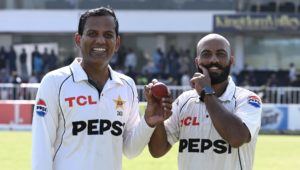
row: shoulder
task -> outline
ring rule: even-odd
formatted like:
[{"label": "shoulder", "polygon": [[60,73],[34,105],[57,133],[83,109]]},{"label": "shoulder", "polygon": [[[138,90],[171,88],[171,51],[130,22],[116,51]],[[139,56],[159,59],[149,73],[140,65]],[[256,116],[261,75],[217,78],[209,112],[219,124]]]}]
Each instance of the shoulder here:
[{"label": "shoulder", "polygon": [[72,73],[69,66],[65,66],[65,67],[60,68],[52,71],[46,74],[43,78],[41,84],[45,84],[45,83],[49,84],[58,85],[60,84],[67,79],[72,77]]},{"label": "shoulder", "polygon": [[258,108],[261,108],[261,103],[262,105],[261,99],[257,94],[252,91],[249,90],[241,87],[237,87],[236,89],[235,96],[238,103],[241,103],[246,102],[251,105]]},{"label": "shoulder", "polygon": [[254,92],[244,88],[240,87],[237,86],[236,88],[235,97],[238,98],[247,98],[249,96],[255,96],[259,98],[260,100],[260,97],[255,93]]},{"label": "shoulder", "polygon": [[136,85],[133,79],[130,77],[124,74],[114,71],[113,70],[113,74],[114,74],[121,79],[122,82],[128,84],[132,86],[136,86]]},{"label": "shoulder", "polygon": [[191,90],[189,90],[182,93],[179,97],[183,99],[191,98],[195,98],[199,97],[198,93],[193,89]]},{"label": "shoulder", "polygon": [[199,99],[199,97],[198,93],[194,90],[189,90],[184,92],[173,102],[176,103],[177,106],[183,107],[187,102],[191,101],[195,101]]}]

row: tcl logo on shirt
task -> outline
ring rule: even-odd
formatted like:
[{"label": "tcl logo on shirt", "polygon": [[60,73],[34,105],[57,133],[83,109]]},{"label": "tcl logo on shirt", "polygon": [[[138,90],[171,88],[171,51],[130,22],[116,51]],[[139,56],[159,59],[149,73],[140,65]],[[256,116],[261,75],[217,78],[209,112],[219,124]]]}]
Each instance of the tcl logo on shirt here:
[{"label": "tcl logo on shirt", "polygon": [[97,104],[97,101],[92,99],[92,96],[79,96],[77,97],[73,97],[65,98],[65,100],[68,104],[69,107],[73,107],[75,103],[76,104],[79,106],[91,105],[96,104]]},{"label": "tcl logo on shirt", "polygon": [[199,120],[198,122],[197,117],[193,117],[189,116],[187,117],[186,117],[180,120],[181,127],[182,126],[198,126],[199,124]]}]

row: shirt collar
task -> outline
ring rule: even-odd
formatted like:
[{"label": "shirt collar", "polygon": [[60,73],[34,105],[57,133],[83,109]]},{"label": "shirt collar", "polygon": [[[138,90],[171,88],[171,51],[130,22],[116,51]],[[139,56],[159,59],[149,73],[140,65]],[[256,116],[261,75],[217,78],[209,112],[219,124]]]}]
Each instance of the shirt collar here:
[{"label": "shirt collar", "polygon": [[116,83],[123,85],[123,82],[120,77],[120,73],[117,72],[113,70],[110,66],[109,64],[108,67],[110,74],[110,79]]},{"label": "shirt collar", "polygon": [[[82,59],[82,58],[77,57],[79,58],[75,58],[73,62],[71,63],[70,67],[72,74],[73,80],[74,82],[78,82],[86,80],[88,80],[88,76],[84,70],[81,65]],[[118,73],[115,71],[108,65],[109,73],[109,80],[113,81],[114,82],[119,84],[123,84],[123,83]]]},{"label": "shirt collar", "polygon": [[73,62],[71,63],[70,68],[72,73],[73,81],[75,82],[79,82],[84,80],[88,80],[88,77],[86,73],[83,69],[81,65],[80,65],[82,61],[82,58],[75,58]]},{"label": "shirt collar", "polygon": [[229,82],[224,93],[219,97],[220,100],[224,102],[227,101],[231,101],[233,99],[236,87],[236,86],[231,77],[229,75],[228,82]]}]

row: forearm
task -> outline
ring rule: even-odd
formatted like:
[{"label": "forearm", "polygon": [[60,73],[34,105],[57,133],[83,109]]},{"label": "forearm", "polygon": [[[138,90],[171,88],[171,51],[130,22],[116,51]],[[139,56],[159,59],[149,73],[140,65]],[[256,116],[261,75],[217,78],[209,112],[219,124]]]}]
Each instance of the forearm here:
[{"label": "forearm", "polygon": [[153,157],[157,158],[162,156],[168,152],[170,150],[171,146],[168,141],[167,138],[167,136],[164,125],[162,122],[161,124],[157,125],[155,130],[152,135],[152,136],[148,145],[149,149],[150,152]]},{"label": "forearm", "polygon": [[123,150],[125,155],[129,158],[133,158],[139,155],[143,150],[148,143],[152,134],[154,130],[154,128],[149,127],[145,121],[144,117],[143,117],[138,126],[137,126],[132,130],[125,135],[124,143],[124,147]]},{"label": "forearm", "polygon": [[242,145],[244,143],[249,141],[250,139],[250,134],[248,129],[239,117],[230,112],[219,102],[217,97],[215,96],[206,96],[204,100],[207,110],[208,111],[214,126],[218,132],[222,137],[224,139],[233,147],[238,147]]}]

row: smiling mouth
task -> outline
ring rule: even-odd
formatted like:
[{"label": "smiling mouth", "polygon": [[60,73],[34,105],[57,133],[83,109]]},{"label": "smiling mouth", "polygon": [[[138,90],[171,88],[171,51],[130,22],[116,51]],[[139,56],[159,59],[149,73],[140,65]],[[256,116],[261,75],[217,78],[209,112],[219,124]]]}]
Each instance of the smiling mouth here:
[{"label": "smiling mouth", "polygon": [[106,49],[104,48],[93,48],[92,51],[93,52],[101,53],[106,52]]},{"label": "smiling mouth", "polygon": [[92,48],[91,53],[91,55],[97,56],[101,55],[100,56],[105,54],[107,50],[104,48]]},{"label": "smiling mouth", "polygon": [[210,67],[209,66],[208,70],[215,71],[222,70],[218,67],[214,66]]}]

